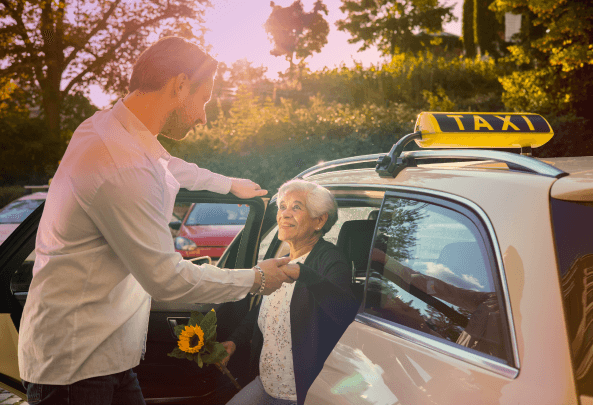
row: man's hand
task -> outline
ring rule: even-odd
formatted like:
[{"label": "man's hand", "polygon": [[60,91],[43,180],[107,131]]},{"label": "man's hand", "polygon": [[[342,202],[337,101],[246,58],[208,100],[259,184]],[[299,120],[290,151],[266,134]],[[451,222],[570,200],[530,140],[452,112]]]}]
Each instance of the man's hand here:
[{"label": "man's hand", "polygon": [[282,267],[282,270],[285,274],[291,281],[295,281],[299,278],[300,274],[300,267],[298,264],[292,263],[294,264],[288,264]]},{"label": "man's hand", "polygon": [[229,363],[230,358],[234,353],[236,349],[236,346],[234,342],[230,341],[226,341],[221,343],[224,347],[226,350],[228,354],[228,356],[223,359],[219,364],[225,366]]},{"label": "man's hand", "polygon": [[[285,266],[290,261],[290,257],[282,257],[284,258],[270,259],[257,263],[264,273],[265,277],[265,282],[263,295],[268,295],[274,292],[285,282],[291,283],[295,281],[286,275],[282,269],[287,266]],[[254,286],[251,291],[253,293],[258,292],[261,285],[261,278],[258,270],[253,270],[257,272]]]},{"label": "man's hand", "polygon": [[263,196],[267,194],[267,190],[263,190],[259,185],[252,181],[248,179],[232,178],[232,183],[230,192],[236,196],[245,199],[254,197],[259,196]]}]

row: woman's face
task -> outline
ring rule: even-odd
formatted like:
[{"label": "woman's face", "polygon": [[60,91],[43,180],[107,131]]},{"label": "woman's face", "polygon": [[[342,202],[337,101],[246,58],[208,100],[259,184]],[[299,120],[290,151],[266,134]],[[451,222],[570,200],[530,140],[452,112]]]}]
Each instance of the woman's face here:
[{"label": "woman's face", "polygon": [[278,206],[277,221],[279,227],[278,236],[279,240],[298,244],[300,242],[308,241],[316,237],[315,232],[321,228],[326,221],[322,218],[312,218],[310,217],[305,204],[306,200],[306,193],[301,191],[293,191],[287,193],[279,202]]}]

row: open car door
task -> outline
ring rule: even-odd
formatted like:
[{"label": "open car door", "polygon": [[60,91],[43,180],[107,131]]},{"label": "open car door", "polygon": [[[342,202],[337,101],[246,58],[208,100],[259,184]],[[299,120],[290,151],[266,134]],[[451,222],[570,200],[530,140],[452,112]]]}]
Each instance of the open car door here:
[{"label": "open car door", "polygon": [[[152,301],[145,359],[135,369],[147,403],[184,403],[216,404],[226,402],[236,391],[229,379],[212,366],[199,367],[196,363],[167,356],[177,345],[177,339],[173,332],[175,325],[187,323],[191,311],[207,312],[212,309],[216,310],[218,319],[217,340],[222,342],[250,309],[250,295],[239,301],[223,304],[198,303],[192,304]],[[43,204],[25,220],[0,247],[0,386],[26,399],[19,375],[17,358],[18,330],[32,275],[36,234],[43,209]],[[182,189],[177,196],[176,208],[194,204],[239,205],[249,207],[244,227],[231,242],[224,254],[214,265],[225,268],[250,268],[255,265],[258,239],[268,200],[260,198],[240,199],[230,194],[224,195],[202,191],[190,191]],[[242,379],[241,369],[231,370],[240,384],[245,383]]]}]

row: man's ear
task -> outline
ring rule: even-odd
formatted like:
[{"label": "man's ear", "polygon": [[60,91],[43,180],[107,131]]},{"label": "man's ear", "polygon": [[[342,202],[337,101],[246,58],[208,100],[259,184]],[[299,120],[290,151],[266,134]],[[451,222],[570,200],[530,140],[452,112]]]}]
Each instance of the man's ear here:
[{"label": "man's ear", "polygon": [[184,73],[181,73],[173,78],[173,89],[172,87],[173,97],[182,103],[188,95],[190,90],[190,85],[188,76]]}]

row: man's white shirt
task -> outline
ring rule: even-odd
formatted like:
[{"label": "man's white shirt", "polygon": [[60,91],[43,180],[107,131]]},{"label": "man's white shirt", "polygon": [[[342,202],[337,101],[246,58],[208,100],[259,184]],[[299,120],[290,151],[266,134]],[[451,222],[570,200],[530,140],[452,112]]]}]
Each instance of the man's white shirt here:
[{"label": "man's white shirt", "polygon": [[177,192],[182,187],[192,190],[207,190],[224,194],[230,192],[231,180],[170,155],[120,99],[112,109],[99,112],[81,124],[74,134],[50,186],[36,241],[36,256],[31,283],[19,330],[19,365],[21,378],[25,381],[42,384],[65,385],[84,379],[123,371],[139,365],[147,331],[151,296],[157,300],[193,303],[219,303],[243,298],[254,284],[254,270],[224,270],[208,265],[197,266],[185,260],[175,251],[168,223],[171,217]]}]

